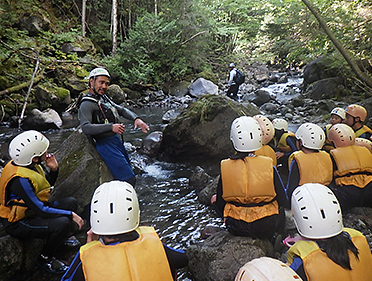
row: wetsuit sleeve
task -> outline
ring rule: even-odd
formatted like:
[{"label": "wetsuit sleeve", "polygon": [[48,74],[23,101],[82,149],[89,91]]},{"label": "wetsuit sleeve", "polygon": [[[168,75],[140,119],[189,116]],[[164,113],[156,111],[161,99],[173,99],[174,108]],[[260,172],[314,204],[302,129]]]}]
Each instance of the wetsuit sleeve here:
[{"label": "wetsuit sleeve", "polygon": [[296,146],[296,138],[292,136],[288,136],[286,139],[287,144],[291,149],[293,151],[285,153],[286,156],[288,156],[294,152],[298,150]]},{"label": "wetsuit sleeve", "polygon": [[185,251],[172,248],[163,244],[164,249],[168,260],[172,275],[176,281],[176,270],[180,268],[186,267],[188,264],[188,257]]},{"label": "wetsuit sleeve", "polygon": [[98,135],[107,132],[111,132],[112,130],[112,123],[104,124],[93,124],[93,112],[97,109],[97,105],[95,102],[87,101],[83,101],[79,107],[78,116],[82,130],[85,135]]},{"label": "wetsuit sleeve", "polygon": [[224,210],[225,204],[226,206],[226,201],[222,198],[223,190],[221,175],[220,174],[219,180],[217,185],[216,200],[215,204],[215,208],[219,216],[223,217]]},{"label": "wetsuit sleeve", "polygon": [[38,216],[46,218],[46,217],[67,216],[72,217],[72,212],[68,210],[59,209],[47,206],[41,201],[38,198],[34,192],[32,185],[28,179],[19,177],[16,177],[10,181],[10,189],[12,198],[19,198],[23,200],[29,209],[35,213]]},{"label": "wetsuit sleeve", "polygon": [[290,268],[296,272],[302,279],[304,281],[308,281],[308,280],[305,273],[302,259],[297,256],[295,256],[291,265],[290,264]]},{"label": "wetsuit sleeve", "polygon": [[280,206],[289,209],[290,206],[289,205],[288,199],[285,192],[284,185],[280,176],[275,166],[273,166],[274,177],[274,181],[275,191],[277,195],[277,200]]},{"label": "wetsuit sleeve", "polygon": [[286,191],[287,197],[289,201],[289,207],[291,204],[291,197],[293,192],[299,185],[300,177],[298,165],[295,159],[293,159],[290,166],[288,179]]},{"label": "wetsuit sleeve", "polygon": [[85,277],[83,273],[82,266],[82,264],[80,258],[79,252],[78,252],[71,263],[68,270],[67,270],[63,276],[62,275],[61,281],[85,281]]},{"label": "wetsuit sleeve", "polygon": [[117,110],[120,116],[124,117],[126,119],[133,121],[135,121],[135,119],[139,118],[137,114],[136,114],[130,110],[122,106],[116,104],[112,101],[110,99],[110,102]]}]

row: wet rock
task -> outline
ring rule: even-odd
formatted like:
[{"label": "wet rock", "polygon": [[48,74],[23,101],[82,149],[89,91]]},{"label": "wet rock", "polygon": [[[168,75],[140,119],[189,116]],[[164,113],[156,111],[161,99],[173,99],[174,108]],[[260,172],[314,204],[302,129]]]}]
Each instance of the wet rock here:
[{"label": "wet rock", "polygon": [[253,93],[247,94],[242,97],[242,100],[251,102],[257,105],[258,106],[260,106],[269,101],[270,101],[271,97],[270,98],[270,93],[264,90],[258,90]]},{"label": "wet rock", "polygon": [[213,181],[213,177],[212,177],[208,174],[205,171],[202,167],[198,166],[195,169],[195,170],[190,178],[190,180],[189,185],[193,187],[196,191],[197,194],[203,189],[210,183]]},{"label": "wet rock", "polygon": [[273,254],[273,247],[268,240],[255,240],[249,237],[242,237],[234,236],[225,230],[226,231],[218,231],[210,236],[206,240],[195,245],[192,245],[187,248],[187,252],[189,259],[189,269],[196,281],[229,281],[233,280],[240,267],[252,259],[270,255]]},{"label": "wet rock", "polygon": [[175,159],[179,158],[200,157],[208,157],[212,162],[213,159],[222,159],[233,153],[233,148],[229,139],[231,123],[234,119],[242,115],[252,116],[259,113],[259,110],[249,104],[245,105],[234,101],[224,96],[206,95],[185,109],[177,118],[167,125],[163,132],[163,139],[161,151],[168,157]]},{"label": "wet rock", "polygon": [[52,191],[50,200],[56,200],[70,196],[74,197],[77,199],[80,211],[82,211],[86,205],[90,204],[90,201],[94,191],[101,183],[112,180],[113,178],[111,173],[96,150],[93,144],[89,141],[88,137],[84,135],[80,129],[77,129],[61,144],[58,150],[54,153],[59,163],[59,175],[53,191]]},{"label": "wet rock", "polygon": [[315,100],[323,99],[327,99],[336,97],[340,97],[343,93],[344,86],[342,86],[342,81],[338,78],[327,78],[320,80],[316,81],[306,89],[305,95]]},{"label": "wet rock", "polygon": [[146,136],[142,142],[141,148],[137,151],[141,154],[142,154],[146,155],[152,158],[157,156],[159,153],[161,144],[163,137],[163,133],[160,131],[154,131],[156,132],[152,132]]},{"label": "wet rock", "polygon": [[206,205],[211,205],[210,199],[217,191],[217,187],[219,180],[220,177],[218,175],[217,177],[213,179],[213,181],[208,183],[205,188],[202,189],[198,194],[198,201],[203,204]]},{"label": "wet rock", "polygon": [[199,78],[188,87],[189,91],[189,94],[194,97],[198,97],[209,94],[216,95],[218,94],[218,86],[216,85],[212,82],[203,78]]},{"label": "wet rock", "polygon": [[164,113],[163,118],[162,116],[162,121],[164,124],[168,124],[171,121],[177,118],[177,116],[181,113],[182,109],[182,106],[181,108],[175,109],[171,109]]},{"label": "wet rock", "polygon": [[113,84],[108,87],[106,94],[112,101],[119,105],[123,103],[125,103],[126,97],[127,96],[125,92],[121,89],[119,85]]},{"label": "wet rock", "polygon": [[49,129],[59,129],[62,125],[62,120],[61,118],[55,110],[51,109],[46,110],[42,112],[41,111],[37,109],[33,109],[29,115],[24,119],[22,127],[25,130],[30,130],[32,129],[40,131],[45,131]]}]

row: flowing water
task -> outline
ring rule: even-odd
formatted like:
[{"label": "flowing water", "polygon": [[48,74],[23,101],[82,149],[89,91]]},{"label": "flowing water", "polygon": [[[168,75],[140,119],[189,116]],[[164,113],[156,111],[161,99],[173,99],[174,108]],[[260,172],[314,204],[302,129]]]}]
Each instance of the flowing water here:
[{"label": "flowing water", "polygon": [[[189,179],[195,169],[196,165],[203,167],[211,176],[216,176],[218,172],[219,163],[172,163],[161,161],[156,161],[145,167],[143,174],[137,176],[136,189],[140,203],[141,215],[141,224],[146,225],[150,225],[154,227],[164,243],[178,249],[184,249],[191,244],[200,241],[200,232],[206,225],[211,224],[223,227],[222,219],[218,218],[212,209],[199,203],[194,189],[189,186]],[[49,151],[52,152],[56,151],[61,143],[73,132],[78,124],[76,117],[65,121],[62,130],[52,130],[43,132],[51,142]],[[162,130],[164,127],[161,118],[166,109],[162,108],[151,108],[147,109],[134,110],[150,127],[152,131]],[[7,154],[7,149],[9,141],[12,137],[18,133],[17,129],[7,127],[4,123],[0,128],[0,158]],[[127,122],[124,137],[126,142],[130,142],[138,147],[143,139],[146,135],[139,130],[134,130],[133,124]],[[300,85],[301,81],[298,77],[295,81],[291,80],[286,84],[274,85],[264,89],[273,92],[277,95],[278,100],[289,97],[285,90],[294,83]],[[181,272],[178,280],[191,280],[189,272]],[[297,94],[292,91],[291,94]]]}]

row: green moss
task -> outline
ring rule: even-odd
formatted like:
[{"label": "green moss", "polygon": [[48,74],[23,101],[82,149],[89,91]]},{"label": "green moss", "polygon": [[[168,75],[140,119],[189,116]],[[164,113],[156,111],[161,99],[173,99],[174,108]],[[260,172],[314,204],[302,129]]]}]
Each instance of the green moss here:
[{"label": "green moss", "polygon": [[69,90],[66,89],[61,87],[56,87],[54,90],[54,92],[58,98],[64,99],[65,98],[70,94]]},{"label": "green moss", "polygon": [[87,78],[89,74],[89,72],[84,69],[80,67],[76,67],[78,68],[75,68],[75,73],[79,78],[83,78],[83,80],[86,76]]}]

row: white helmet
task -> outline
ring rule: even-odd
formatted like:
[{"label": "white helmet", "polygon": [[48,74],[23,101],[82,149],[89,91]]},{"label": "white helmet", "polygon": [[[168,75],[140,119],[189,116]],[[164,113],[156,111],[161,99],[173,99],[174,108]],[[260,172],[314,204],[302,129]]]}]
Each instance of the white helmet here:
[{"label": "white helmet", "polygon": [[332,110],[330,113],[331,115],[334,114],[338,116],[343,120],[346,118],[346,114],[344,109],[342,108],[337,107],[333,109]]},{"label": "white helmet", "polygon": [[88,77],[88,80],[93,77],[100,76],[106,76],[110,78],[110,76],[107,70],[103,68],[98,67],[98,68],[93,69],[90,73]]},{"label": "white helmet", "polygon": [[370,140],[363,138],[355,138],[355,145],[366,147],[372,154],[372,142]]},{"label": "white helmet", "polygon": [[331,127],[328,133],[328,139],[333,142],[336,148],[339,147],[343,147],[356,144],[355,143],[355,134],[352,128],[346,124],[341,123],[337,124],[336,124]]},{"label": "white helmet", "polygon": [[302,280],[298,274],[294,271],[287,265],[279,260],[268,257],[260,257],[252,260],[240,268],[235,278],[235,281],[294,281],[292,280],[300,281]]},{"label": "white helmet", "polygon": [[237,118],[233,121],[231,125],[230,138],[232,142],[235,149],[239,152],[252,152],[257,150],[261,148],[262,144],[262,134],[261,129],[259,124],[256,120],[251,117],[243,116]]},{"label": "white helmet", "polygon": [[256,115],[252,117],[259,123],[262,133],[262,142],[263,144],[267,144],[271,141],[275,134],[275,130],[273,125],[271,121],[266,117],[262,115]]},{"label": "white helmet", "polygon": [[302,145],[306,148],[311,149],[320,149],[322,148],[325,141],[325,134],[322,128],[319,126],[315,124],[311,123],[303,123],[298,129],[295,134],[296,138],[302,141]]},{"label": "white helmet", "polygon": [[101,184],[95,191],[91,203],[91,227],[93,232],[98,235],[113,235],[127,233],[137,228],[140,220],[140,214],[139,205],[136,193],[133,187],[129,183],[121,181],[112,181]]},{"label": "white helmet", "polygon": [[27,166],[31,164],[34,157],[38,157],[44,154],[47,150],[49,146],[49,141],[44,135],[37,131],[33,130],[29,130],[19,134],[10,142],[9,147],[9,156],[13,159],[14,163],[20,166]]},{"label": "white helmet", "polygon": [[342,232],[343,228],[341,208],[337,199],[333,192],[327,187],[321,184],[315,183],[308,183],[296,188],[293,193],[291,199],[291,211],[297,229],[300,235],[309,239],[323,239],[335,236]]},{"label": "white helmet", "polygon": [[273,120],[272,123],[275,129],[288,131],[288,123],[285,119],[277,118]]}]

